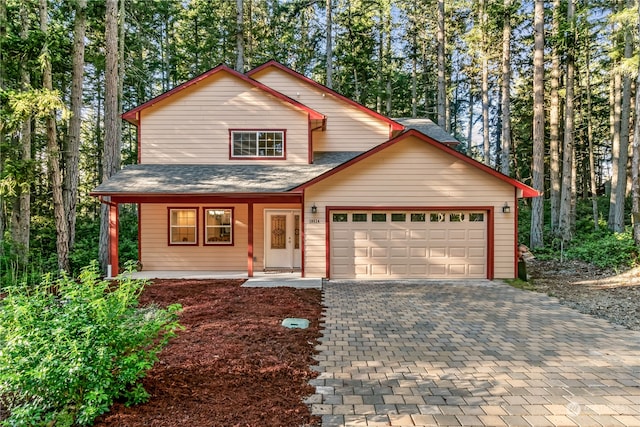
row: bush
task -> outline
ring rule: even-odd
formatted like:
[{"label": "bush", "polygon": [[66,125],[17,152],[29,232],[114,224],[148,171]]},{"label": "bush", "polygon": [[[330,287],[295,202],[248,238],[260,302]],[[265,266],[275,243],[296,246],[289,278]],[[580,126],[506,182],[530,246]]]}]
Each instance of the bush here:
[{"label": "bush", "polygon": [[123,398],[127,404],[136,404],[148,399],[148,394],[138,382],[155,363],[158,354],[179,327],[176,316],[181,306],[173,305],[163,309],[154,306],[138,307],[139,296],[145,285],[142,281],[121,276],[119,282],[100,280],[97,263],[82,270],[78,282],[66,276],[53,282],[48,275],[37,286],[16,285],[3,288],[4,297],[0,302],[0,394],[10,413],[10,417],[2,423],[7,426],[31,426],[54,425],[58,426],[89,425],[100,415],[108,411],[114,400]]},{"label": "bush", "polygon": [[602,231],[585,236],[581,236],[581,239],[574,239],[566,250],[565,256],[570,259],[577,259],[589,262],[599,267],[604,268],[612,267],[614,268],[623,266],[628,267],[633,265],[637,257],[637,248],[630,232],[620,233],[611,233],[607,231]]}]

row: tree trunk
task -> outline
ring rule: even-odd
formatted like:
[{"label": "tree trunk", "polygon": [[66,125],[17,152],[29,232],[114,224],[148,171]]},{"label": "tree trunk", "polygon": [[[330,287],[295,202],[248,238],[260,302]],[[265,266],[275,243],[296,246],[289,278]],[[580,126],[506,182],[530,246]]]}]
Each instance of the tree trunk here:
[{"label": "tree trunk", "polygon": [[[12,203],[11,216],[11,231],[12,249],[17,261],[20,266],[26,265],[29,260],[30,234],[31,206],[31,194],[30,185],[18,185],[16,189],[16,196]],[[21,125],[20,138],[20,162],[27,165],[31,162],[31,129],[32,117],[27,117]],[[20,2],[20,11],[21,28],[20,37],[25,44],[29,36],[30,23],[28,6],[28,2]],[[30,89],[31,83],[29,68],[23,58],[20,63],[20,68],[21,90],[26,91]]]},{"label": "tree trunk", "polygon": [[[102,178],[107,179],[117,172],[120,165],[120,148],[118,112],[118,48],[118,0],[106,0],[105,29],[105,46],[106,50],[105,59],[105,86],[104,109],[104,143],[102,167]],[[104,272],[108,272],[107,266],[110,264],[109,255],[109,205],[101,204],[101,220],[99,254],[100,262]]]},{"label": "tree trunk", "polygon": [[[6,6],[6,0],[0,0],[0,91],[5,90],[5,57],[3,44],[6,38],[7,23]],[[5,212],[5,199],[0,191],[0,239],[4,241],[5,223],[6,223]],[[0,176],[3,176],[4,162],[4,157],[0,155]],[[5,136],[4,127],[0,126],[0,141],[5,141]],[[4,245],[0,243],[0,258],[2,258],[4,254]]]},{"label": "tree trunk", "polygon": [[587,123],[587,136],[590,176],[590,193],[592,204],[592,210],[595,231],[599,229],[599,213],[597,195],[596,175],[595,164],[595,159],[593,143],[593,132],[592,109],[591,89],[590,56],[590,46],[587,46],[585,54],[586,68],[586,89],[587,115],[586,119]]},{"label": "tree trunk", "polygon": [[511,39],[511,0],[504,0],[503,44],[502,61],[502,91],[501,108],[502,112],[501,153],[501,172],[506,175],[509,175],[510,171],[511,141],[510,93],[511,75],[511,51],[510,47]]},{"label": "tree trunk", "polygon": [[[56,124],[56,114],[54,110],[46,119],[47,151],[47,163],[50,176],[56,233],[56,244],[59,270],[70,272],[69,259],[69,231],[67,219],[65,214],[62,184],[62,175],[60,167],[60,151],[57,139]],[[43,65],[43,87],[48,90],[53,91],[51,60],[47,45],[45,44],[43,51],[44,64]],[[46,38],[48,35],[48,23],[47,0],[40,0],[40,29]]]},{"label": "tree trunk", "polygon": [[[560,171],[560,99],[559,95],[560,75],[560,66],[559,49],[556,41],[552,47],[552,55],[550,79],[550,100],[549,123],[549,157],[550,179],[550,197],[551,223],[551,229],[554,234],[558,231],[560,203],[561,174]],[[553,7],[553,39],[557,40],[561,25],[560,18],[560,0],[554,0]]]},{"label": "tree trunk", "polygon": [[[635,113],[635,123],[633,136],[632,149],[632,207],[633,229],[633,237],[636,245],[640,245],[640,63],[639,65],[636,80]],[[640,8],[639,6],[637,20],[637,28],[640,32]]]},{"label": "tree trunk", "polygon": [[[544,0],[535,0],[534,11],[534,54],[533,87],[533,163],[532,184],[535,189],[541,192],[544,190],[544,98]],[[543,236],[543,195],[532,199],[532,208],[530,242],[531,248],[544,247]]]},{"label": "tree trunk", "polygon": [[446,98],[445,53],[445,9],[444,0],[438,0],[437,7],[437,18],[438,22],[437,37],[437,65],[438,69],[437,98],[437,109],[438,125],[444,129],[447,130],[446,113]]},{"label": "tree trunk", "polygon": [[467,131],[467,155],[471,158],[473,153],[472,148],[473,129],[474,119],[474,98],[473,93],[471,90],[471,84],[470,86],[468,104],[468,115],[469,113],[468,123],[469,123]]},{"label": "tree trunk", "polygon": [[[612,168],[612,180],[610,204],[609,225],[609,229],[616,232],[623,232],[625,225],[624,219],[625,215],[624,209],[627,184],[627,173],[629,134],[630,110],[631,88],[631,80],[628,74],[624,73],[622,77],[622,98],[619,113],[620,122],[619,127],[619,147],[613,147]],[[632,37],[629,26],[625,25],[624,34],[624,58],[627,60],[632,57],[633,52]],[[632,2],[628,0],[627,7],[632,7]]]},{"label": "tree trunk", "polygon": [[489,77],[488,50],[486,35],[488,16],[486,0],[481,0],[480,5],[480,20],[482,29],[481,76],[481,92],[482,108],[483,130],[483,160],[486,165],[491,166],[491,161],[490,132],[489,125],[489,90],[488,81]]},{"label": "tree trunk", "polygon": [[235,70],[241,73],[244,73],[244,23],[243,4],[243,0],[236,0],[236,65]]},{"label": "tree trunk", "polygon": [[69,249],[72,250],[75,242],[76,208],[78,196],[80,139],[84,66],[84,44],[86,24],[86,12],[87,4],[86,0],[78,0],[76,4],[76,12],[74,25],[72,81],[70,97],[71,115],[68,134],[68,144],[65,157],[64,198],[64,203],[69,233]]},{"label": "tree trunk", "polygon": [[331,89],[332,87],[333,61],[332,60],[333,56],[332,37],[332,28],[333,24],[332,17],[332,0],[326,0],[326,54],[326,86]]},{"label": "tree trunk", "polygon": [[567,42],[566,67],[566,91],[565,114],[565,125],[563,147],[562,181],[559,217],[559,232],[560,236],[564,242],[568,242],[573,238],[572,215],[572,198],[573,196],[572,185],[574,166],[574,143],[575,121],[574,98],[575,60],[574,58],[575,44],[574,0],[569,0],[567,6],[567,20],[569,27]]}]

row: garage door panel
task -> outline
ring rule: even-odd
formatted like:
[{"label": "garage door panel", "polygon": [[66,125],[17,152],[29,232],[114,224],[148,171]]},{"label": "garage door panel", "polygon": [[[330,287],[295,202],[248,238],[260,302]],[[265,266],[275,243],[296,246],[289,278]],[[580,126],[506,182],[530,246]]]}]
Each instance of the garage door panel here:
[{"label": "garage door panel", "polygon": [[406,230],[391,230],[390,237],[391,240],[399,240],[403,242],[405,242],[407,237],[407,233]]},{"label": "garage door panel", "polygon": [[467,254],[467,248],[463,247],[452,247],[450,248],[449,249],[449,255],[450,257],[459,258],[466,258]]},{"label": "garage door panel", "polygon": [[449,267],[449,275],[452,276],[457,276],[462,277],[466,276],[467,269],[467,265],[465,264],[450,264]]},{"label": "garage door panel", "polygon": [[399,258],[406,259],[408,254],[408,248],[406,247],[392,247],[390,251],[390,256],[393,258]]},{"label": "garage door panel", "polygon": [[468,254],[469,258],[484,258],[485,256],[485,252],[486,252],[484,247],[470,247],[469,250]]},{"label": "garage door panel", "polygon": [[486,238],[484,229],[480,230],[475,230],[473,229],[468,231],[468,239],[472,241],[473,240],[480,240],[484,241]]},{"label": "garage door panel", "polygon": [[389,248],[379,247],[375,247],[371,248],[371,257],[374,258],[387,258],[389,254]]},{"label": "garage door panel", "polygon": [[429,248],[429,257],[432,258],[445,258],[447,255],[447,248],[443,247],[438,248],[432,247],[433,248]]},{"label": "garage door panel", "polygon": [[369,239],[372,241],[384,241],[388,240],[388,230],[371,230],[370,232]]},{"label": "garage door panel", "polygon": [[427,230],[409,230],[409,238],[412,240],[426,240],[427,236]]},{"label": "garage door panel", "polygon": [[424,258],[426,257],[427,249],[424,247],[411,247],[410,250],[410,254],[411,258]]},{"label": "garage door panel", "polygon": [[465,230],[449,230],[448,235],[448,240],[451,241],[466,241],[467,239],[467,231]]},{"label": "garage door panel", "polygon": [[[487,274],[487,214],[461,211],[453,212],[432,212],[420,213],[391,211],[387,212],[376,210],[386,221],[372,222],[372,212],[358,211],[360,221],[353,222],[354,214],[347,212],[347,221],[331,222],[330,227],[332,277],[381,278],[422,277],[443,278],[465,278],[470,277],[485,278]],[[392,221],[398,218],[406,218],[406,221]]]},{"label": "garage door panel", "polygon": [[356,247],[355,249],[354,247],[353,253],[356,258],[367,258],[369,255],[369,247]]},{"label": "garage door panel", "polygon": [[447,234],[446,230],[429,230],[428,235],[428,239],[432,241],[436,241],[440,240],[443,241],[447,239]]}]

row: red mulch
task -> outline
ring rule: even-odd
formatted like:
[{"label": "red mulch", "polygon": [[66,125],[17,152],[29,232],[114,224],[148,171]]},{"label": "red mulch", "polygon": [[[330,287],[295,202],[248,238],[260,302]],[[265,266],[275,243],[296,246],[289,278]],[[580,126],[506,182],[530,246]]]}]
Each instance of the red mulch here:
[{"label": "red mulch", "polygon": [[[307,382],[317,374],[309,368],[315,362],[312,357],[319,332],[319,319],[321,312],[321,291],[284,288],[240,288],[242,280],[158,280],[143,293],[141,300],[143,304],[154,303],[163,306],[178,302],[184,307],[179,320],[186,329],[178,334],[163,351],[158,362],[143,381],[145,388],[152,395],[148,403],[128,408],[117,402],[110,412],[100,417],[95,425],[102,427],[132,427],[147,426],[160,427],[195,426],[199,427],[220,426],[291,426],[318,425],[319,420],[311,415],[303,399],[315,391]],[[308,318],[311,322],[308,329],[289,329],[281,326],[281,321],[288,317]]]}]

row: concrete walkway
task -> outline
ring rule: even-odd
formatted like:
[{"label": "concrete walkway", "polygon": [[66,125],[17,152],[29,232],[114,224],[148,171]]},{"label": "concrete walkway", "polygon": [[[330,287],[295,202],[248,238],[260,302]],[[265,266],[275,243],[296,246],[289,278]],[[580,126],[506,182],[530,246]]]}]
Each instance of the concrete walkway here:
[{"label": "concrete walkway", "polygon": [[504,426],[640,426],[640,334],[573,310],[542,294],[514,289],[502,283],[486,281],[462,282],[368,282],[330,281],[324,284],[324,335],[318,348],[319,377],[311,381],[317,393],[307,398],[314,414],[322,417],[322,426],[420,426],[443,425]]}]

